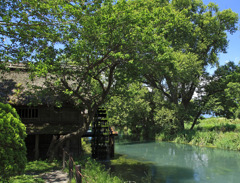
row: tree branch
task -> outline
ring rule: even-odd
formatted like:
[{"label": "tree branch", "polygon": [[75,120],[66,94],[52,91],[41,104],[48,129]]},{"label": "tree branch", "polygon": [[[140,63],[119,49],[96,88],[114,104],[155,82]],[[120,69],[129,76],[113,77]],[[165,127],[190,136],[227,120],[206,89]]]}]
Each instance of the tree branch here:
[{"label": "tree branch", "polygon": [[86,99],[82,96],[75,90],[72,89],[68,84],[65,78],[65,76],[62,76],[64,77],[60,79],[62,84],[63,84],[64,87],[70,91],[72,91],[76,97],[83,101],[87,106],[88,104],[88,100]]},{"label": "tree branch", "polygon": [[120,45],[116,45],[113,49],[108,51],[104,56],[93,64],[88,67],[87,71],[88,71],[99,65],[104,62],[104,61],[110,57],[110,55],[109,54],[113,51],[117,49]]}]

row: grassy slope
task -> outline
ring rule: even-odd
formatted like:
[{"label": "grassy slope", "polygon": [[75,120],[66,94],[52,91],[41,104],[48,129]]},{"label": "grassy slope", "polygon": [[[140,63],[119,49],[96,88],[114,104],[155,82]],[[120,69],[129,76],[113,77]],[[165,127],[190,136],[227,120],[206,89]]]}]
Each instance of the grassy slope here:
[{"label": "grassy slope", "polygon": [[208,118],[200,121],[200,122],[193,130],[189,130],[189,129],[191,125],[189,124],[186,128],[186,130],[179,133],[171,136],[163,134],[159,135],[157,139],[165,141],[172,141],[178,143],[186,143],[194,145],[205,146],[210,146],[219,148],[223,149],[234,150],[240,150],[240,120],[230,120],[223,118]]}]

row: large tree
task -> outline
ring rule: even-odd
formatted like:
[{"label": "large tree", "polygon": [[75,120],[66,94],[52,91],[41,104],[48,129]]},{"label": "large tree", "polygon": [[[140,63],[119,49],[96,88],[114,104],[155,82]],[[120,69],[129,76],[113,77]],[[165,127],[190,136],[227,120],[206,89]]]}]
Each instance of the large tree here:
[{"label": "large tree", "polygon": [[[2,45],[0,49],[1,60],[5,63],[11,61],[30,61],[29,67],[32,77],[45,77],[44,88],[35,88],[41,92],[45,90],[53,96],[62,96],[70,103],[78,108],[85,119],[82,123],[82,127],[70,134],[63,136],[55,142],[55,149],[67,139],[85,133],[93,119],[96,111],[106,100],[109,93],[115,90],[128,77],[142,79],[152,87],[159,89],[165,96],[166,100],[175,105],[177,110],[181,111],[187,109],[202,72],[206,65],[216,63],[216,53],[225,50],[227,43],[225,30],[235,31],[235,24],[238,16],[229,10],[220,13],[215,5],[204,6],[201,1],[174,1],[170,3],[166,0],[144,1],[140,0],[132,1],[121,0],[116,2],[109,0],[76,1],[55,0],[42,2],[32,1],[2,1],[1,7],[2,11],[0,20]],[[58,100],[56,104],[60,107],[62,101]],[[184,127],[181,117],[179,126]]]},{"label": "large tree", "polygon": [[[63,96],[64,102],[68,102],[78,108],[83,116],[82,126],[74,132],[67,135],[62,136],[51,145],[53,154],[56,149],[67,139],[84,134],[93,120],[96,111],[105,101],[110,91],[116,88],[123,77],[127,69],[136,67],[145,44],[149,43],[153,37],[149,23],[158,18],[159,15],[164,16],[165,11],[171,11],[170,8],[163,10],[159,9],[154,11],[154,14],[147,14],[150,10],[155,8],[156,2],[149,1],[150,4],[144,1],[126,1],[122,0],[115,3],[111,0],[107,1],[73,1],[58,0],[54,1],[47,1],[43,3],[35,1],[3,1],[1,8],[5,10],[1,15],[1,30],[2,46],[0,50],[2,63],[30,61],[26,64],[31,72],[31,79],[38,77],[46,78],[43,88],[35,87],[34,93],[41,97],[41,94],[52,94],[52,97],[59,96]],[[160,41],[155,45],[161,49],[166,45],[159,34],[154,40]],[[56,99],[55,104],[61,106],[63,101]],[[158,8],[164,5],[163,1],[159,1]],[[169,18],[165,17],[163,24]],[[153,35],[157,35],[156,30]]]},{"label": "large tree", "polygon": [[[212,3],[204,5],[202,1],[192,0],[193,1],[173,0],[170,5],[177,13],[173,15],[174,19],[168,20],[168,27],[162,32],[163,39],[167,40],[169,44],[166,50],[170,50],[172,52],[165,57],[163,53],[155,51],[148,60],[147,63],[145,58],[142,63],[147,67],[144,67],[143,74],[145,78],[145,82],[150,86],[159,90],[165,96],[165,100],[169,102],[169,109],[170,111],[174,110],[175,116],[173,121],[173,125],[178,126],[180,130],[184,128],[184,124],[189,118],[189,113],[192,112],[192,102],[193,96],[198,86],[207,66],[217,64],[218,59],[216,55],[220,52],[225,52],[228,44],[227,37],[227,31],[234,33],[237,29],[236,25],[238,20],[238,15],[229,9],[227,10],[219,11],[218,6]],[[196,112],[195,116],[199,116],[198,112]],[[151,63],[150,66],[145,65]]]}]

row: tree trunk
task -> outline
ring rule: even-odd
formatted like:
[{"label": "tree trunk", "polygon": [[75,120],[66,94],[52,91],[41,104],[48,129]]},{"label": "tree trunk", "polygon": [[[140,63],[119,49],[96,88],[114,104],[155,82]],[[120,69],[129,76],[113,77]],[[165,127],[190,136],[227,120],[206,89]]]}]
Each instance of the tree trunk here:
[{"label": "tree trunk", "polygon": [[195,117],[194,121],[190,129],[191,130],[193,130],[194,126],[196,125],[197,121],[200,116],[202,112],[202,110],[200,110]]},{"label": "tree trunk", "polygon": [[185,128],[184,124],[184,120],[180,120],[180,130],[184,130]]},{"label": "tree trunk", "polygon": [[86,128],[86,130],[82,128],[77,131],[70,134],[60,136],[60,138],[58,139],[52,140],[52,141],[49,147],[48,151],[48,155],[49,161],[53,161],[53,159],[57,156],[55,156],[57,151],[58,151],[59,148],[63,146],[64,143],[68,140],[70,140],[77,137],[81,137],[87,130]]},{"label": "tree trunk", "polygon": [[56,143],[57,137],[56,135],[53,135],[50,145],[47,152],[47,157],[54,156],[49,159],[53,158],[52,159],[56,156],[54,155],[56,155],[54,151],[54,154],[51,154],[51,150],[52,150],[55,143]]},{"label": "tree trunk", "polygon": [[92,111],[94,112],[88,113],[88,115],[84,118],[85,120],[81,123],[83,123],[81,128],[80,128],[76,131],[65,135],[61,135],[58,139],[52,140],[52,141],[49,147],[48,152],[49,161],[52,161],[55,157],[56,153],[61,146],[68,140],[70,140],[77,137],[81,137],[86,133],[89,128],[90,123],[93,121],[95,114],[95,110]]}]

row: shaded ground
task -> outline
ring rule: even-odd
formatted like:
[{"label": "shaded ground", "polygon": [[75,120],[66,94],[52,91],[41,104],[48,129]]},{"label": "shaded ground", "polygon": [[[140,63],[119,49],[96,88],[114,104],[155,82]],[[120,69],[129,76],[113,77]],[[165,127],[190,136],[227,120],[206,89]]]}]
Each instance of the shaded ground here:
[{"label": "shaded ground", "polygon": [[[68,181],[68,174],[62,171],[59,162],[55,161],[51,163],[50,163],[46,161],[31,161],[30,163],[29,161],[26,167],[26,175],[28,175],[32,176],[36,178],[35,182],[54,183],[67,183]],[[30,180],[29,182],[31,182]]]}]

